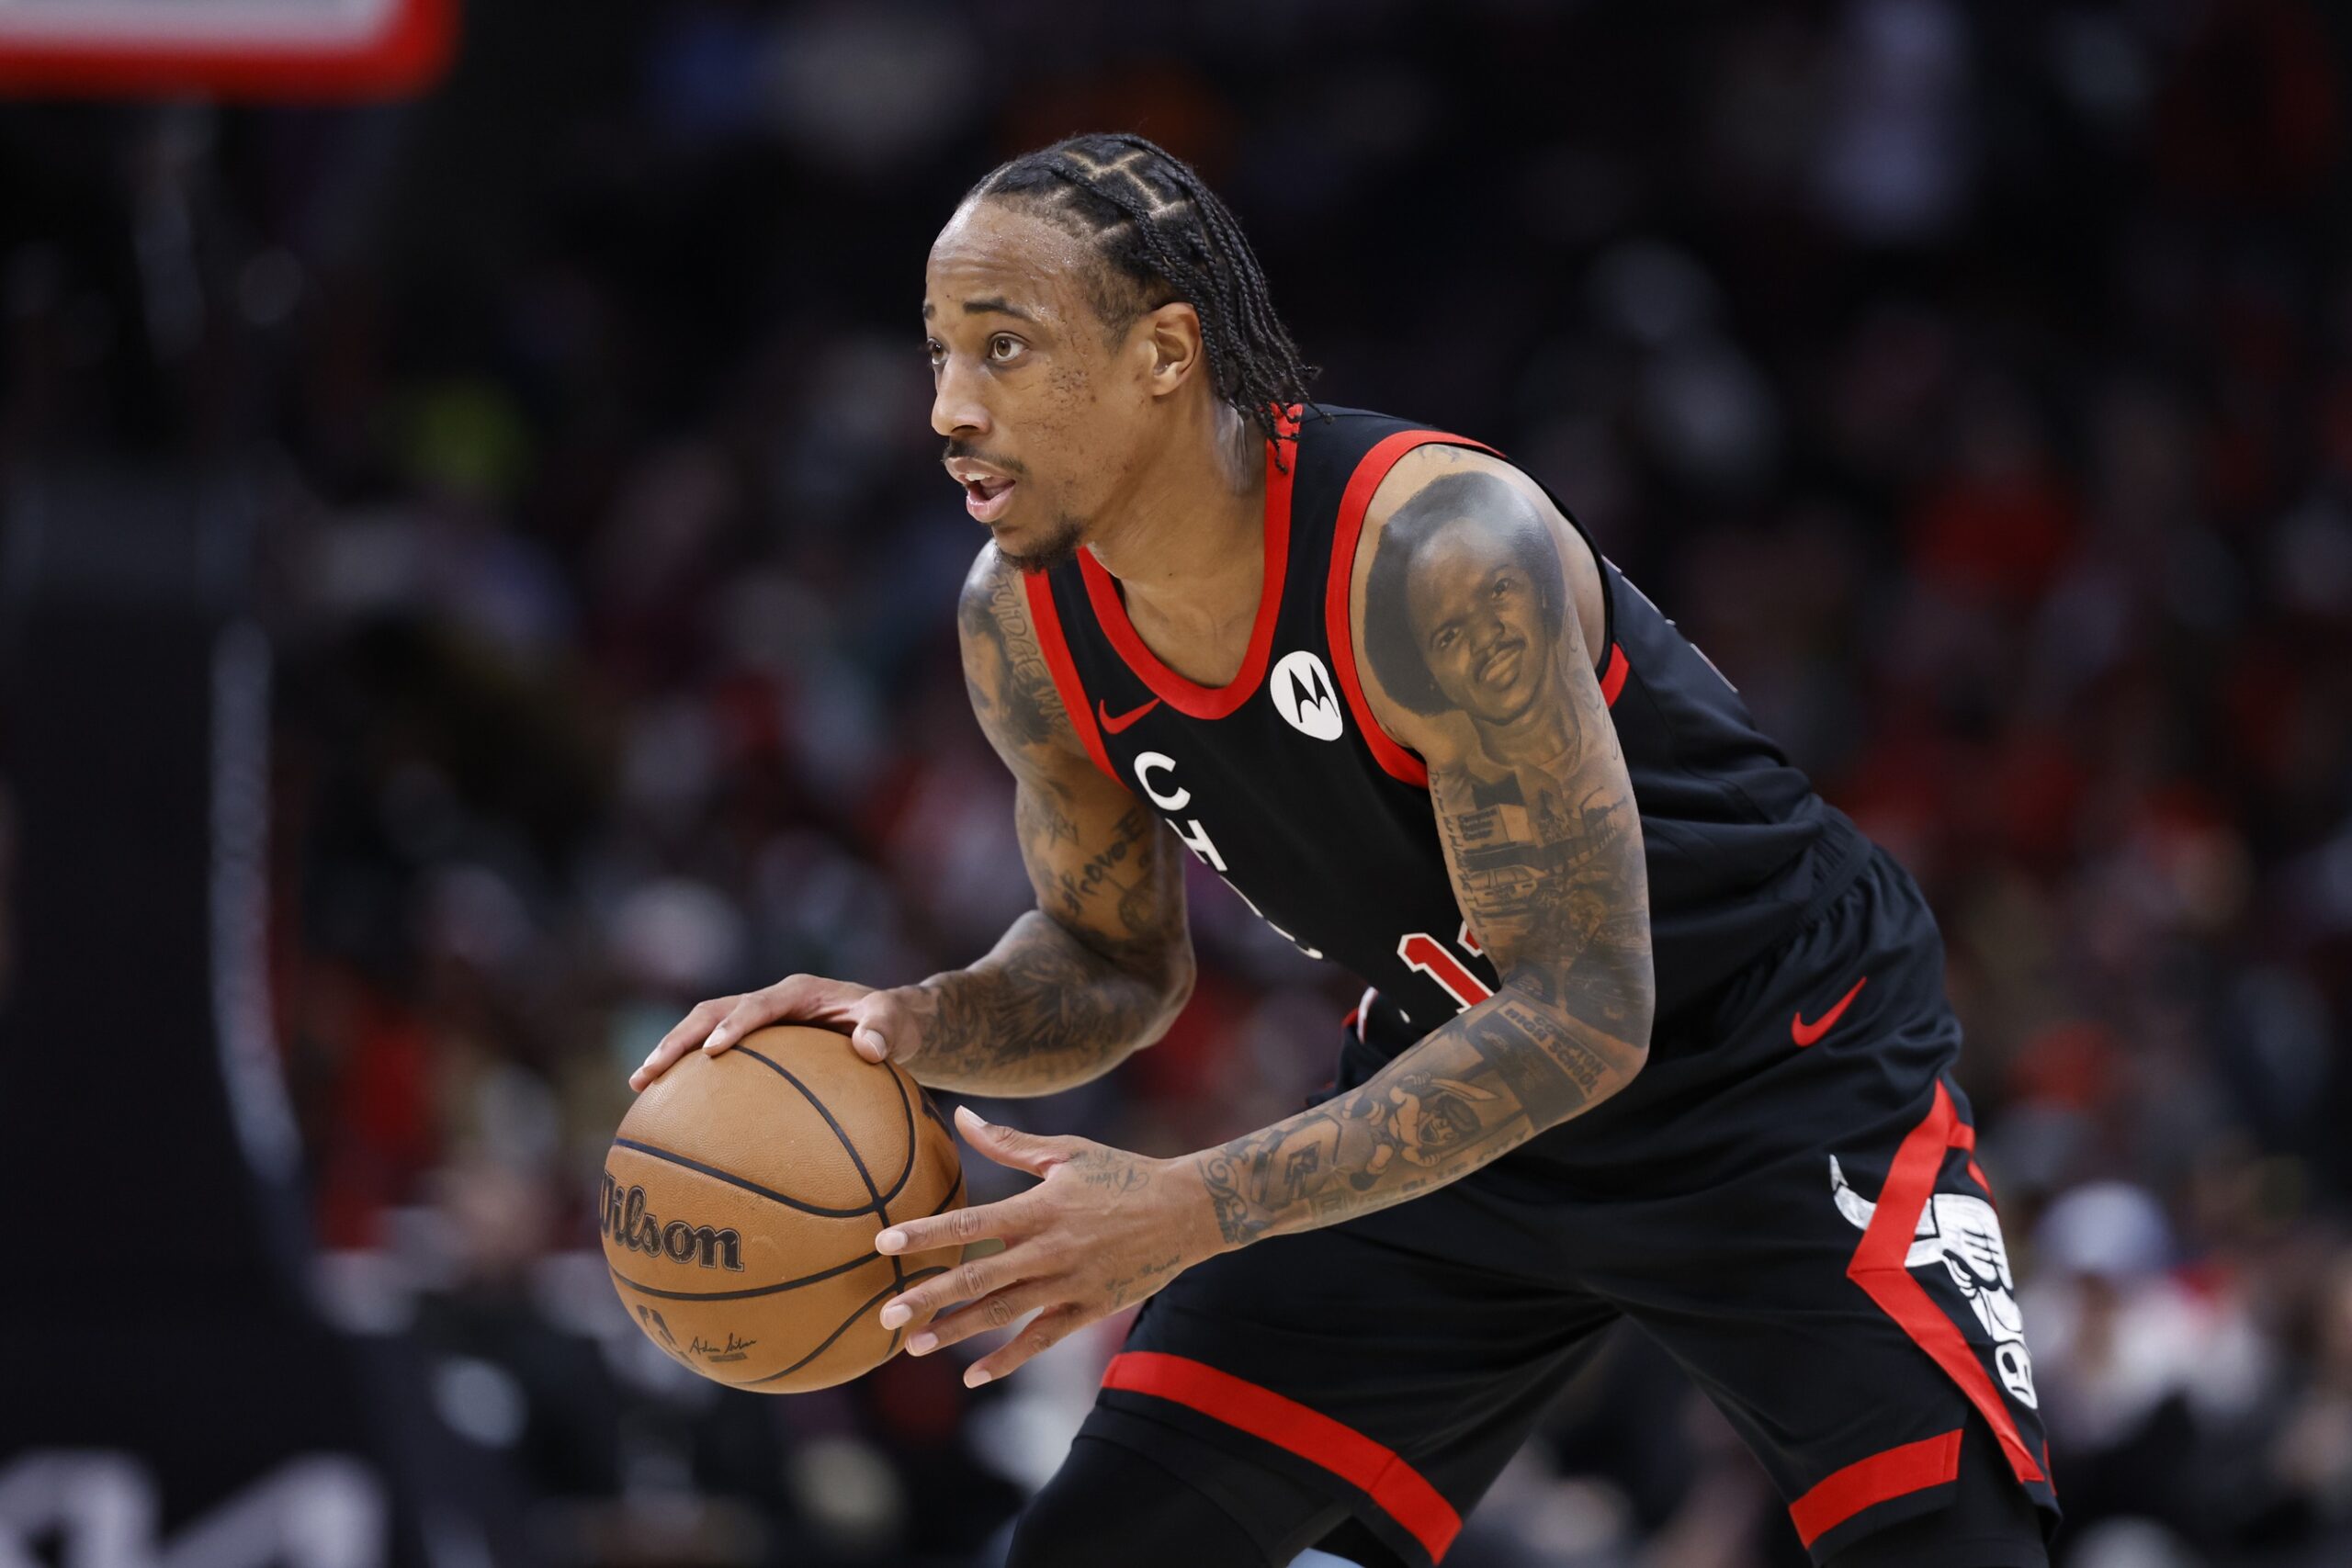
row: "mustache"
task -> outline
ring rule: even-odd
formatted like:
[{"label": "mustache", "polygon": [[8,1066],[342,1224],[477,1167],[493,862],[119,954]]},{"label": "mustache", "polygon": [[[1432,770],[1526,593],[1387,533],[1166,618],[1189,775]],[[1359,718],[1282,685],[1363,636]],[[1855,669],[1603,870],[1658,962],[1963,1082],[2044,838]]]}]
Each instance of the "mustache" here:
[{"label": "mustache", "polygon": [[943,462],[961,458],[985,463],[1016,479],[1023,478],[1026,474],[1025,465],[1016,460],[991,456],[967,443],[950,439],[943,455]]},{"label": "mustache", "polygon": [[1500,659],[1523,648],[1526,640],[1514,635],[1498,640],[1476,660],[1474,669],[1476,674],[1482,676]]}]

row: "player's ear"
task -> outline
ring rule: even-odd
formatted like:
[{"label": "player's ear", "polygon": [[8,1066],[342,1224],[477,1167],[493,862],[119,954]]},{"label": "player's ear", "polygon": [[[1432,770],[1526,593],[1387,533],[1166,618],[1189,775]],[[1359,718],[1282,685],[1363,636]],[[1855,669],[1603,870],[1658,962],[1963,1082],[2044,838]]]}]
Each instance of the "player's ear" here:
[{"label": "player's ear", "polygon": [[1172,301],[1147,312],[1136,325],[1140,335],[1150,350],[1148,371],[1154,395],[1165,396],[1180,389],[1204,362],[1204,349],[1199,318],[1193,306],[1185,301]]}]

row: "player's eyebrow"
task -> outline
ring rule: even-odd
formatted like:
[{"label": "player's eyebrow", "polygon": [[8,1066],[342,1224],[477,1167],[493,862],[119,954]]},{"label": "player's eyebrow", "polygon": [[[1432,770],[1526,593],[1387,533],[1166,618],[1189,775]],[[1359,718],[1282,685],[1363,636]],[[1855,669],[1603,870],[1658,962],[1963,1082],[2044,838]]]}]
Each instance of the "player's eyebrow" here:
[{"label": "player's eyebrow", "polygon": [[966,315],[988,313],[1001,313],[1023,321],[1034,321],[1035,318],[1027,312],[1014,306],[1001,297],[991,296],[978,299],[968,299],[963,302],[963,310]]},{"label": "player's eyebrow", "polygon": [[[1001,297],[993,296],[965,300],[961,309],[967,316],[988,313],[1001,313],[1025,322],[1034,322],[1036,318]],[[922,319],[927,322],[935,319],[937,308],[927,299],[922,307]]]}]

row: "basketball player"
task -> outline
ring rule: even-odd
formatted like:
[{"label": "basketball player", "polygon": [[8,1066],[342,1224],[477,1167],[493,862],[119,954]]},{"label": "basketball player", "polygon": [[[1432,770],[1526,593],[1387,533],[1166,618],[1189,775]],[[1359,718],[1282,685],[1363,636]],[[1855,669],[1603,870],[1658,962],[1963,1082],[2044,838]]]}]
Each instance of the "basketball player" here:
[{"label": "basketball player", "polygon": [[1603,1328],[1623,1317],[1668,1349],[1755,1449],[1816,1562],[1842,1568],[2040,1568],[2056,1507],[2005,1247],[1951,1067],[1960,1044],[1935,924],[1910,878],[1791,768],[1714,667],[1603,558],[1544,488],[1478,442],[1369,412],[1319,407],[1235,220],[1188,167],[1140,137],[1090,134],[1015,159],[974,187],[931,250],[922,309],[945,464],[989,536],[964,589],[959,625],[973,708],[1017,782],[1018,832],[1038,902],[974,965],[889,990],[807,976],[695,1007],[631,1079],[782,1019],[824,1021],[939,1088],[990,1097],[1051,1093],[1096,1077],[1161,1035],[1193,978],[1179,856],[1196,856],[1286,937],[1370,984],[1344,1027],[1334,1085],[1298,1114],[1212,1149],[1168,1160],[961,1119],[976,1149],[1044,1179],[1016,1198],[886,1230],[881,1252],[999,1237],[1008,1244],[884,1305],[918,1355],[1037,1314],[966,1378],[1001,1377],[1080,1325],[1144,1302],[1068,1461],[1015,1526],[1012,1568],[1208,1568],[1282,1562],[1315,1544],[1370,1564],[1430,1564]]}]

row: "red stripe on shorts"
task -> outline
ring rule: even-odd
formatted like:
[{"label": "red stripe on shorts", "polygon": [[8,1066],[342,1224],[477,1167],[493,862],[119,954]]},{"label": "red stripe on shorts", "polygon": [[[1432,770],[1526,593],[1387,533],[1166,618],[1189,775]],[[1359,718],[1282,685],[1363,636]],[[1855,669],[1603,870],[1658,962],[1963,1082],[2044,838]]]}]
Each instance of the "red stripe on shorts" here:
[{"label": "red stripe on shorts", "polygon": [[1363,1491],[1423,1547],[1433,1561],[1442,1560],[1462,1526],[1457,1512],[1432,1485],[1396,1453],[1350,1427],[1266,1388],[1193,1359],[1159,1352],[1134,1351],[1114,1355],[1105,1371],[1102,1386],[1166,1399],[1186,1406],[1307,1460]]},{"label": "red stripe on shorts", "polygon": [[1956,1428],[1949,1433],[1883,1450],[1837,1471],[1799,1497],[1789,1510],[1803,1543],[1809,1549],[1817,1539],[1871,1506],[1957,1479],[1962,1433]]}]

